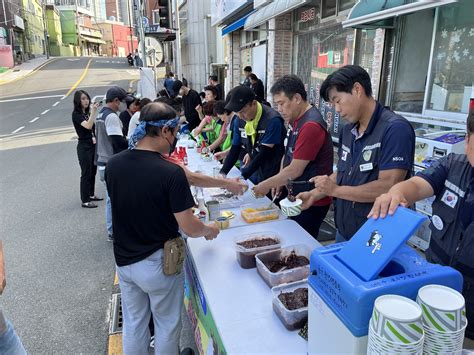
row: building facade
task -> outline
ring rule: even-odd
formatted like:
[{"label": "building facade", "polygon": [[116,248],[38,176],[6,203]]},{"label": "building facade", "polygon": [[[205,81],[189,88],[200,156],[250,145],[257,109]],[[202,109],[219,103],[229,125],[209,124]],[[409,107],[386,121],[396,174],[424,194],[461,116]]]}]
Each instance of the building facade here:
[{"label": "building facade", "polygon": [[138,48],[138,38],[131,33],[130,27],[120,22],[106,20],[97,24],[102,28],[103,39],[106,43],[101,45],[103,54],[109,56],[114,56],[124,57],[128,55],[128,53],[133,53],[136,48]]},{"label": "building facade", "polygon": [[0,61],[1,62],[0,66],[7,67],[12,67],[15,63],[18,64],[27,59],[25,39],[25,26],[23,4],[21,0],[2,1],[2,10],[0,13],[1,40]]},{"label": "building facade", "polygon": [[41,2],[38,0],[23,0],[25,35],[25,50],[28,58],[33,58],[36,56],[46,54],[45,29],[43,19],[43,8]]}]

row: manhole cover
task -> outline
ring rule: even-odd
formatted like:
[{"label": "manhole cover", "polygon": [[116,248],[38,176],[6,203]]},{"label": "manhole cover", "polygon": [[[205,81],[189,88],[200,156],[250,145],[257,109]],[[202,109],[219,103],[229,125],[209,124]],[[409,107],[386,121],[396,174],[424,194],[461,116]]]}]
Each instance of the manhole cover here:
[{"label": "manhole cover", "polygon": [[112,297],[112,317],[110,325],[109,334],[121,333],[123,328],[122,304],[121,301],[121,294],[117,293],[119,294],[113,294]]}]

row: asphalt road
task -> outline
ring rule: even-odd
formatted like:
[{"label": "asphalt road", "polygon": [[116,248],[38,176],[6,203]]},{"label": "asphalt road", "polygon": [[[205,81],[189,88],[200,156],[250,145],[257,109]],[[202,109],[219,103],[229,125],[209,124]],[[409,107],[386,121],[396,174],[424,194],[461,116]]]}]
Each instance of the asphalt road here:
[{"label": "asphalt road", "polygon": [[[96,209],[81,209],[79,194],[80,171],[76,153],[76,137],[71,121],[73,92],[65,97],[82,76],[77,88],[88,90],[90,96],[104,95],[107,88],[116,84],[128,90],[131,81],[138,79],[138,72],[128,66],[125,59],[99,58],[58,58],[28,77],[0,87],[0,237],[4,244],[7,279],[7,287],[0,299],[0,307],[13,324],[29,353],[105,353],[107,348],[108,310],[113,283],[114,265],[111,243],[106,241],[107,235],[104,220],[104,202]],[[97,176],[96,194],[104,196],[104,189]],[[88,71],[83,75],[90,60]]]}]

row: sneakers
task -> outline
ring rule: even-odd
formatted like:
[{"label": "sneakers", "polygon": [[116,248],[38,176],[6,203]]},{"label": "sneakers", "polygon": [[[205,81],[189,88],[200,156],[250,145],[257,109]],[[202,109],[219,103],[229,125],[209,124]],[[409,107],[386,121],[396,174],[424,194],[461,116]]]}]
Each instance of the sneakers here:
[{"label": "sneakers", "polygon": [[114,239],[113,235],[109,234],[107,239],[109,242],[113,242],[114,240]]},{"label": "sneakers", "polygon": [[82,203],[81,207],[82,206],[84,208],[97,208],[98,206],[98,205],[92,202],[85,202],[87,203]]}]

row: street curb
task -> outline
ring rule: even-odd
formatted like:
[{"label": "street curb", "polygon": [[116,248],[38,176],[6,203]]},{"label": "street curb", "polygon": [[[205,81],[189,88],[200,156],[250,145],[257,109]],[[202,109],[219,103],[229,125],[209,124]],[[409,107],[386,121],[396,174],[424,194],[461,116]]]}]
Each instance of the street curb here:
[{"label": "street curb", "polygon": [[40,65],[24,75],[18,77],[11,80],[6,81],[2,81],[0,78],[0,86],[14,82],[15,82],[22,79],[27,77],[35,73],[41,69],[48,64],[58,59],[59,58],[50,58],[45,62],[41,64]]},{"label": "street curb", "polygon": [[[122,333],[117,333],[111,334],[109,330],[108,338],[108,355],[123,355],[122,340]],[[113,299],[114,295],[120,293],[118,282],[118,275],[115,271],[114,276],[113,289],[111,299]],[[111,313],[109,323],[109,329],[113,321]]]}]

